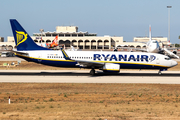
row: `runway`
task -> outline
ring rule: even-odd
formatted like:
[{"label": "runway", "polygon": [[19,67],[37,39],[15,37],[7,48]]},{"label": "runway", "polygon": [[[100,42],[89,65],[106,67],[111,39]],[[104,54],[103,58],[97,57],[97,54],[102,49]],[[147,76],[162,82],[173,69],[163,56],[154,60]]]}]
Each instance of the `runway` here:
[{"label": "runway", "polygon": [[90,76],[88,70],[42,70],[44,71],[38,70],[0,70],[0,82],[18,82],[29,83],[147,83],[166,84],[180,84],[180,71],[164,71],[163,70],[162,75],[158,75],[158,71],[122,71],[118,74],[110,75],[100,72],[96,73],[96,75],[94,76]]}]

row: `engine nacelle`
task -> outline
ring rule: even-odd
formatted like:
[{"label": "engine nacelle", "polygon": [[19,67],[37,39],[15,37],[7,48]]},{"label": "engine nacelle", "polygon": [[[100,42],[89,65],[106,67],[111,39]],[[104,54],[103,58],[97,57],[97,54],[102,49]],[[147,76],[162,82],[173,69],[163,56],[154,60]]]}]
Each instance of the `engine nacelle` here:
[{"label": "engine nacelle", "polygon": [[103,72],[114,72],[119,73],[120,69],[120,65],[118,64],[106,63],[103,67]]},{"label": "engine nacelle", "polygon": [[177,54],[177,51],[175,50],[172,52],[175,54]]}]

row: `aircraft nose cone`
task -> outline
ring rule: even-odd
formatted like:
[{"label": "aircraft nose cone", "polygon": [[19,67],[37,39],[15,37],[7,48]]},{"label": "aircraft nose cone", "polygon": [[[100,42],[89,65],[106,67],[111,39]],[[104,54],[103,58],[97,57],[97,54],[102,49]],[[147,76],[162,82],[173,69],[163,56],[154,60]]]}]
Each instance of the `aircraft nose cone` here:
[{"label": "aircraft nose cone", "polygon": [[172,60],[172,64],[171,62],[172,66],[176,66],[178,63],[176,61]]}]

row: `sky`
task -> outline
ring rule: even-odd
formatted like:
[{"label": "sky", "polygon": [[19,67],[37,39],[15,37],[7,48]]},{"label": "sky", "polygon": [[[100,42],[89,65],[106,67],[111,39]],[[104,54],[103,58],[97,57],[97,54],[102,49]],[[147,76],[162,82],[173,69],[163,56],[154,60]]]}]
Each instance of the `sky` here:
[{"label": "sky", "polygon": [[168,10],[167,6],[173,6],[170,9],[170,39],[171,43],[180,43],[180,39],[178,39],[180,34],[180,14],[179,16],[180,8],[180,0],[0,0],[0,37],[4,37],[6,41],[8,36],[13,36],[10,24],[9,19],[17,19],[19,22],[30,35],[33,35],[33,33],[40,33],[39,29],[44,29],[44,31],[56,31],[56,26],[70,26],[68,25],[78,26],[78,31],[93,33],[97,33],[98,36],[110,35],[111,36],[123,36],[123,40],[128,42],[132,42],[134,37],[140,36],[144,37],[149,35],[149,25],[151,25],[152,33],[152,37],[168,37]]}]

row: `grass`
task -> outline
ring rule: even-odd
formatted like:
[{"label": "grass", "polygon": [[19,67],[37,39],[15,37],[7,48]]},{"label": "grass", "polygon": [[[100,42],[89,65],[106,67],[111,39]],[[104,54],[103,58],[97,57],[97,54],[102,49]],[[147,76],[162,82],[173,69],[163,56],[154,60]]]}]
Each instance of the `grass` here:
[{"label": "grass", "polygon": [[50,98],[49,100],[50,102],[54,101],[53,98]]},{"label": "grass", "polygon": [[[77,84],[67,83],[61,84],[29,83],[0,83],[0,90],[1,91],[0,98],[0,119],[25,119],[29,118],[34,119],[48,119],[52,120],[57,119],[96,119],[94,120],[103,119],[113,119],[111,120],[120,119],[126,119],[130,120],[141,119],[167,119],[165,120],[177,119],[180,117],[180,113],[179,109],[180,105],[180,85],[156,84]],[[8,104],[8,97],[11,96],[11,105]]]}]

